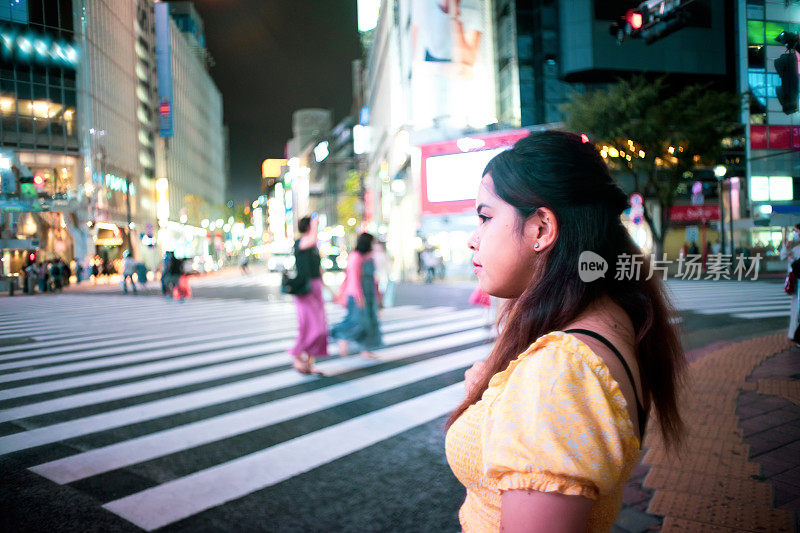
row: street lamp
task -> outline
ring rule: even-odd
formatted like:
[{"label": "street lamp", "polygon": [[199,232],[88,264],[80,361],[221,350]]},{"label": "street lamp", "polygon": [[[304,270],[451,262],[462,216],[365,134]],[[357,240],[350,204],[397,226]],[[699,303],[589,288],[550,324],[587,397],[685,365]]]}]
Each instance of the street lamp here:
[{"label": "street lamp", "polygon": [[[721,164],[714,167],[713,171],[716,178],[717,178],[718,190],[718,201],[720,216],[719,226],[720,228],[720,238],[723,252],[728,250],[726,240],[724,214],[724,204],[723,200],[724,186],[724,179],[727,172],[727,167]],[[731,245],[733,240],[733,234],[730,235]],[[729,206],[731,210],[730,215],[732,219],[732,206]],[[732,244],[730,248],[732,252]]]}]

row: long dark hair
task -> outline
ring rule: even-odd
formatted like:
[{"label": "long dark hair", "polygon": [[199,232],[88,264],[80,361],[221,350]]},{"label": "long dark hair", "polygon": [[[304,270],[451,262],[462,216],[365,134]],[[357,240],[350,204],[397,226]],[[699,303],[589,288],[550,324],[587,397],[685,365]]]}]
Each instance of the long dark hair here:
[{"label": "long dark hair", "polygon": [[355,250],[361,254],[366,254],[372,251],[374,239],[373,235],[369,233],[361,233],[358,237],[356,243]]},{"label": "long dark hair", "polygon": [[[481,397],[493,375],[501,371],[541,335],[564,329],[590,305],[606,294],[629,315],[635,331],[635,349],[639,366],[645,406],[652,404],[665,441],[673,445],[679,442],[683,427],[676,400],[677,381],[686,364],[678,332],[669,319],[675,315],[668,301],[663,284],[655,274],[648,281],[649,261],[644,259],[639,279],[615,279],[614,270],[619,256],[641,254],[619,218],[627,204],[627,197],[614,182],[605,163],[595,148],[576,135],[563,132],[548,131],[534,133],[518,141],[512,149],[500,153],[489,162],[483,174],[491,174],[497,196],[515,208],[519,216],[520,231],[525,221],[540,208],[545,207],[553,211],[557,220],[558,236],[552,246],[542,252],[533,281],[519,297],[506,303],[500,317],[503,328],[486,363],[485,372],[478,384],[451,416],[448,426]],[[589,283],[580,280],[578,266],[579,257],[582,251],[594,251],[608,262],[609,270],[604,277]]]}]

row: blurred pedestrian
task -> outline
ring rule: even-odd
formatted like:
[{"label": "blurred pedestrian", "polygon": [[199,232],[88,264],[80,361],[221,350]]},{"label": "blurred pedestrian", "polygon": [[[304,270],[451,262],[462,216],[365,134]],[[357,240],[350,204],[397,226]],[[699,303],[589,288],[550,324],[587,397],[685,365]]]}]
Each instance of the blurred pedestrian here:
[{"label": "blurred pedestrian", "polygon": [[372,256],[375,266],[375,272],[376,292],[379,310],[385,306],[391,306],[391,299],[392,295],[387,294],[390,289],[389,285],[390,281],[390,272],[391,268],[388,256],[386,252],[385,244],[381,240],[376,240],[373,244]]},{"label": "blurred pedestrian", "polygon": [[34,294],[37,280],[37,270],[35,262],[31,262],[24,268],[25,278],[24,292],[31,294]]},{"label": "blurred pedestrian", "polygon": [[98,261],[97,257],[92,261],[91,265],[91,269],[90,273],[92,278],[93,284],[97,283],[100,271],[97,263]]},{"label": "blurred pedestrian", "polygon": [[371,350],[383,345],[377,313],[377,297],[374,278],[375,266],[371,253],[373,247],[374,235],[367,233],[363,233],[358,237],[355,249],[349,254],[344,281],[341,286],[336,301],[347,309],[346,317],[332,328],[330,336],[338,341],[340,356],[349,355],[349,343],[356,343],[360,348],[362,357],[370,358],[375,357]]},{"label": "blurred pedestrian", "polygon": [[240,268],[243,275],[245,275],[249,274],[249,268],[248,270],[249,261],[249,257],[246,253],[242,253],[239,264],[240,264]]},{"label": "blurred pedestrian", "polygon": [[319,220],[316,212],[309,217],[304,217],[299,220],[298,227],[301,237],[294,244],[295,267],[298,278],[307,284],[308,292],[294,295],[297,314],[298,331],[295,346],[288,352],[293,358],[293,368],[303,374],[320,374],[314,367],[315,359],[328,357],[327,342],[327,325],[322,291],[323,287],[321,268],[321,259],[317,245]]},{"label": "blurred pedestrian", "polygon": [[70,282],[71,275],[72,273],[69,264],[59,257],[57,260],[59,264],[59,269],[62,281],[62,286],[65,287],[69,286]]},{"label": "blurred pedestrian", "polygon": [[425,283],[429,284],[433,282],[436,276],[437,262],[433,249],[430,247],[426,247],[422,252],[420,257],[425,275]]},{"label": "blurred pedestrian", "polygon": [[135,268],[136,275],[139,286],[146,289],[148,271],[147,266],[142,262],[140,261],[136,263]]},{"label": "blurred pedestrian", "polygon": [[40,261],[37,265],[37,276],[39,287],[39,292],[46,293],[48,288],[48,269],[47,265],[44,261]]},{"label": "blurred pedestrian", "polygon": [[74,270],[76,278],[76,284],[80,284],[83,278],[83,267],[79,258],[75,257],[74,260]]},{"label": "blurred pedestrian", "polygon": [[174,251],[166,251],[164,258],[159,267],[161,275],[160,278],[161,283],[162,295],[166,295],[171,294],[170,277],[170,271],[174,257]]},{"label": "blurred pedestrian", "polygon": [[791,235],[783,241],[780,251],[780,258],[787,261],[787,279],[785,285],[785,289],[792,297],[790,307],[790,316],[789,327],[787,333],[787,337],[792,339],[796,343],[800,343],[800,327],[798,327],[800,320],[800,296],[798,293],[800,278],[800,223],[793,228]]},{"label": "blurred pedestrian", "polygon": [[62,287],[62,283],[61,270],[60,265],[58,260],[52,259],[50,263],[48,275],[51,287],[52,292],[56,292],[61,291]]},{"label": "blurred pedestrian", "polygon": [[123,288],[123,293],[126,294],[128,293],[127,281],[130,280],[134,295],[138,292],[133,277],[135,270],[136,262],[131,256],[129,250],[123,251],[122,270],[122,274],[123,278],[121,284]]},{"label": "blurred pedestrian", "polygon": [[593,249],[612,265],[616,257],[641,253],[619,218],[629,203],[595,147],[577,135],[554,131],[531,133],[488,162],[476,196],[478,227],[468,240],[481,289],[493,297],[508,299],[499,336],[488,358],[475,364],[465,375],[465,398],[449,419],[445,444],[448,463],[468,493],[459,514],[462,531],[536,530],[547,531],[611,531],[618,514],[624,486],[639,461],[649,407],[653,406],[664,448],[677,451],[683,427],[677,404],[677,386],[685,358],[677,330],[671,321],[660,278],[579,277],[579,255]]}]

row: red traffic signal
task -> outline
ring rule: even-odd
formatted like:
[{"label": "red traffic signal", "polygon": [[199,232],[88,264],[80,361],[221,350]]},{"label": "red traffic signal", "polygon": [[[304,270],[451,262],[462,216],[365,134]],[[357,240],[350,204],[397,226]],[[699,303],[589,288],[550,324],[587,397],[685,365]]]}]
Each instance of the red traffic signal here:
[{"label": "red traffic signal", "polygon": [[636,31],[642,28],[644,18],[642,12],[638,10],[633,9],[629,9],[626,13],[625,20],[632,30]]},{"label": "red traffic signal", "polygon": [[29,262],[31,263],[35,263],[36,261],[36,253],[34,252],[30,252],[29,255]]},{"label": "red traffic signal", "polygon": [[34,175],[33,180],[34,185],[38,188],[42,188],[44,185],[44,179],[42,175],[41,174],[38,174]]}]

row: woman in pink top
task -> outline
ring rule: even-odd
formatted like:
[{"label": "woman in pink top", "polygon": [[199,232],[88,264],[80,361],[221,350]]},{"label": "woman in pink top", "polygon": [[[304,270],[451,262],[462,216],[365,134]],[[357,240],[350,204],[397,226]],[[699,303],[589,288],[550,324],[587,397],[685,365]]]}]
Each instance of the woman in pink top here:
[{"label": "woman in pink top", "polygon": [[378,300],[374,281],[375,267],[371,252],[375,236],[363,232],[358,238],[355,250],[349,254],[345,275],[345,280],[340,288],[336,301],[347,308],[347,313],[344,319],[332,328],[330,336],[338,341],[340,356],[349,354],[349,342],[355,342],[360,346],[362,357],[374,357],[371,350],[382,345],[382,340],[377,313],[378,309]]}]

